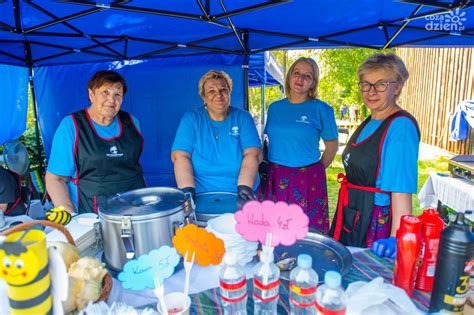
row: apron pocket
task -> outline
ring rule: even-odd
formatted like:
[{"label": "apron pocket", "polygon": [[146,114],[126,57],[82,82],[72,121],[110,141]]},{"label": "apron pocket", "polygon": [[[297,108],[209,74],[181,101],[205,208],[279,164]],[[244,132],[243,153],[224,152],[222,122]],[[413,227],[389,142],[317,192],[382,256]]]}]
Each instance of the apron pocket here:
[{"label": "apron pocket", "polygon": [[352,208],[346,207],[344,207],[343,210],[344,215],[343,218],[343,227],[342,225],[343,230],[347,233],[352,233],[359,223],[360,213],[358,210]]}]

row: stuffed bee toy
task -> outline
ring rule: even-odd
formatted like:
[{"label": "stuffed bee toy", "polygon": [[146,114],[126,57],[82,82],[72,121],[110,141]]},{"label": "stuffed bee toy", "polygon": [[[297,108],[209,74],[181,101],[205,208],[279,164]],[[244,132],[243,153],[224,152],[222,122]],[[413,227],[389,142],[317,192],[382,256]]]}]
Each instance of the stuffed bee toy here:
[{"label": "stuffed bee toy", "polygon": [[9,309],[11,315],[24,314],[63,314],[62,301],[67,299],[68,285],[68,279],[66,267],[60,255],[54,247],[46,248],[45,235],[43,231],[31,229],[24,231],[16,232],[0,239],[0,277],[6,282],[7,294],[0,292],[3,296],[8,295],[8,300],[4,299],[1,308],[2,314]]},{"label": "stuffed bee toy", "polygon": [[67,212],[63,206],[60,206],[47,211],[45,219],[49,221],[64,225],[67,225],[71,220],[71,215],[68,211]]}]

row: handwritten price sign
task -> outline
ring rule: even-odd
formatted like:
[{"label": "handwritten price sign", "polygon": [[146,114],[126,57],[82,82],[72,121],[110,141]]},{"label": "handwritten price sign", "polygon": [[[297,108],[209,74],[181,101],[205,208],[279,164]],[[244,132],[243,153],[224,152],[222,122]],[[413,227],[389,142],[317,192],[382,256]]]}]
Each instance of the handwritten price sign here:
[{"label": "handwritten price sign", "polygon": [[207,231],[203,228],[200,228],[193,224],[189,224],[184,227],[177,230],[175,235],[172,240],[174,246],[179,253],[184,256],[187,251],[191,254],[195,251],[195,262],[202,266],[207,266],[211,264],[216,265],[220,264],[221,261],[225,252],[224,242],[213,234]]},{"label": "handwritten price sign", "polygon": [[267,233],[272,233],[272,242],[271,246],[275,247],[281,244],[287,246],[293,245],[297,239],[302,239],[307,235],[309,220],[307,216],[299,206],[294,204],[289,205],[284,202],[279,202],[275,203],[271,201],[265,201],[262,203],[256,201],[252,201],[245,204],[242,210],[235,213],[234,216],[237,222],[236,231],[242,235],[247,241],[259,241],[264,245]]},{"label": "handwritten price sign", "polygon": [[176,266],[179,262],[180,258],[175,249],[168,246],[163,246],[156,250],[157,249],[151,251],[147,254],[140,256],[138,259],[129,261],[125,264],[122,272],[118,274],[118,279],[122,282],[122,286],[127,289],[134,290],[141,290],[147,287],[153,289],[155,288],[153,281],[154,276],[158,276],[162,281],[172,275]]}]

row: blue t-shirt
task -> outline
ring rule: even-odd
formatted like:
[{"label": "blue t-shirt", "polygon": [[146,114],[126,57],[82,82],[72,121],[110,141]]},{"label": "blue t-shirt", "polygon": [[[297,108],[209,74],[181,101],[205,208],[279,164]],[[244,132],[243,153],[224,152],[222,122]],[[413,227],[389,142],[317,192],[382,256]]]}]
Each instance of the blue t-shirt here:
[{"label": "blue t-shirt", "polygon": [[[74,162],[74,144],[76,136],[76,129],[71,115],[64,117],[54,135],[50,156],[47,169],[49,172],[59,176],[67,176],[73,178],[76,176],[76,170]],[[102,126],[96,123],[91,119],[94,127],[99,136],[105,139],[113,138],[120,134],[120,125],[116,116],[111,124],[107,126]],[[71,200],[77,212],[77,188],[73,181],[69,181],[68,186]],[[140,130],[140,126],[138,120],[132,116],[133,121],[138,130]]]},{"label": "blue t-shirt", "polygon": [[320,159],[319,143],[321,138],[326,141],[338,139],[338,130],[335,119],[333,108],[326,103],[320,100],[308,100],[299,104],[292,104],[285,98],[270,105],[268,112],[267,120],[265,131],[269,139],[269,145],[268,158],[271,162],[290,167],[299,167],[309,165],[318,162]]},{"label": "blue t-shirt", "polygon": [[[399,117],[394,119],[389,127],[383,143],[379,173],[376,183],[376,187],[388,192],[408,193],[413,194],[417,192],[418,167],[419,138],[416,127],[410,119],[405,117]],[[376,120],[372,119],[365,127],[360,134],[356,142],[359,143],[374,133],[377,128],[382,124],[383,120]],[[390,195],[375,193],[375,204],[381,206],[390,205]]]},{"label": "blue t-shirt", "polygon": [[[172,152],[178,150],[190,153],[194,176],[196,193],[207,192],[237,192],[237,183],[243,157],[243,150],[254,147],[261,148],[261,143],[251,115],[247,112],[230,106],[230,113],[224,121],[215,121],[210,118],[205,108],[201,107],[192,111],[185,113],[178,128],[172,148]],[[257,175],[254,188],[258,187],[259,179]]]}]

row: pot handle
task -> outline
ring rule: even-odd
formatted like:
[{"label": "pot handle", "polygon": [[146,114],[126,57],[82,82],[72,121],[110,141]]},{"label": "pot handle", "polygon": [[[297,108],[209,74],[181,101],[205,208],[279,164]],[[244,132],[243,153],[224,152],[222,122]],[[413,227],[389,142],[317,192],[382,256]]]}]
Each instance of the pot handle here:
[{"label": "pot handle", "polygon": [[133,259],[135,255],[133,234],[131,218],[131,216],[122,216],[121,229],[121,237],[125,248],[126,254],[126,258],[129,259]]},{"label": "pot handle", "polygon": [[184,192],[185,197],[189,200],[191,205],[192,211],[195,211],[196,207],[194,200],[191,193],[190,192],[186,192],[185,194]]},{"label": "pot handle", "polygon": [[196,219],[195,213],[196,205],[193,198],[191,193],[186,191],[185,196],[190,202],[191,208],[191,210],[187,212],[185,212],[185,216],[184,225],[190,224],[194,224],[197,222]]}]

